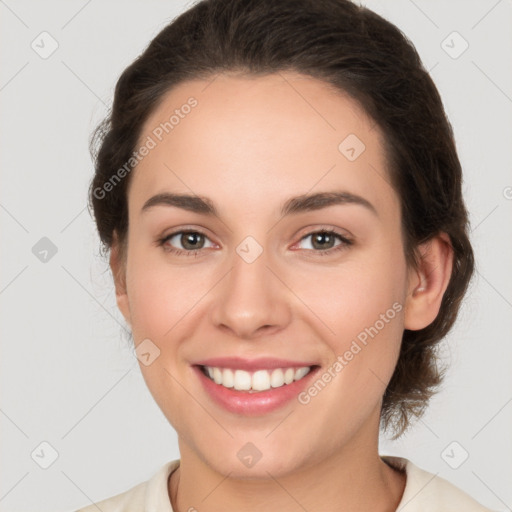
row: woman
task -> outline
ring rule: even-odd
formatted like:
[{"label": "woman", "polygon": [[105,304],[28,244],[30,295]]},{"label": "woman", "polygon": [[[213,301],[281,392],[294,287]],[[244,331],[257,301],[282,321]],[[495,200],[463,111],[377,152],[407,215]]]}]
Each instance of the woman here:
[{"label": "woman", "polygon": [[99,234],[109,252],[118,305],[130,327],[142,374],[157,404],[178,434],[180,459],[168,463],[149,481],[81,510],[123,511],[338,510],[447,510],[488,511],[460,489],[401,458],[378,455],[379,426],[401,435],[414,417],[420,417],[442,377],[436,366],[435,348],[452,326],[473,271],[473,253],[468,237],[468,219],[461,191],[462,174],[450,126],[437,91],[416,52],[398,29],[372,12],[345,0],[257,0],[206,0],[198,3],[163,29],[117,82],[112,114],[96,131],[96,173],[89,191]]}]

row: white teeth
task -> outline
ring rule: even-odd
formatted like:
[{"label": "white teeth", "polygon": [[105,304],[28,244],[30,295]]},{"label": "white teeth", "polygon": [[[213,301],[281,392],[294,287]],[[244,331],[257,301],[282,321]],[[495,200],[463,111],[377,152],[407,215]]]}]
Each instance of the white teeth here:
[{"label": "white teeth", "polygon": [[237,390],[247,390],[251,389],[251,375],[249,372],[242,370],[236,370],[234,374],[234,388]]},{"label": "white teeth", "polygon": [[233,388],[240,391],[265,391],[270,389],[281,387],[303,378],[310,372],[311,367],[288,368],[279,368],[272,370],[258,370],[253,373],[243,370],[235,370],[224,368],[206,366],[205,368],[208,375],[215,383],[222,385],[227,388]]},{"label": "white teeth", "polygon": [[230,388],[234,387],[234,375],[232,370],[230,369],[224,369],[222,373],[222,383],[225,387]]},{"label": "white teeth", "polygon": [[285,384],[289,384],[294,381],[295,372],[293,368],[287,368],[285,372],[284,373],[284,382]]},{"label": "white teeth", "polygon": [[259,370],[254,373],[252,377],[252,389],[257,391],[261,391],[270,389],[271,385],[270,384],[270,375],[268,371],[264,370]]},{"label": "white teeth", "polygon": [[223,377],[222,372],[219,368],[215,367],[213,370],[213,377],[214,381],[218,384],[221,384],[223,380]]},{"label": "white teeth", "polygon": [[303,368],[298,368],[295,372],[294,379],[295,381],[299,380],[309,373],[309,367],[301,367]]},{"label": "white teeth", "polygon": [[280,387],[284,385],[284,374],[283,370],[279,369],[277,369],[272,372],[270,379],[270,383],[273,388]]}]

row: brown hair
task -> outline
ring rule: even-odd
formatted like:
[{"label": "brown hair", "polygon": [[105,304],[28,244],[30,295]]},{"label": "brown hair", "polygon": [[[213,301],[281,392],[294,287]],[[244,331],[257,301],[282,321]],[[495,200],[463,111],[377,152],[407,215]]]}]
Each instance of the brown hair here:
[{"label": "brown hair", "polygon": [[428,327],[416,331],[404,330],[398,363],[383,398],[381,417],[383,428],[393,427],[396,439],[409,427],[411,416],[420,417],[445,374],[438,369],[437,344],[454,325],[462,299],[474,270],[474,256],[468,236],[468,218],[461,191],[462,173],[450,124],[447,118],[438,92],[412,44],[399,29],[373,12],[346,0],[202,0],[167,25],[150,43],[146,49],[121,75],[116,85],[112,109],[93,134],[89,145],[96,168],[89,195],[100,237],[106,251],[112,247],[114,232],[124,243],[128,226],[127,189],[130,176],[118,181],[105,193],[105,185],[132,156],[144,123],[172,87],[185,80],[209,78],[219,72],[240,71],[252,76],[287,70],[296,71],[333,85],[356,100],[384,133],[391,182],[400,197],[405,254],[408,264],[416,267],[418,262],[417,245],[442,232],[448,233],[454,252],[453,271],[437,317]]}]

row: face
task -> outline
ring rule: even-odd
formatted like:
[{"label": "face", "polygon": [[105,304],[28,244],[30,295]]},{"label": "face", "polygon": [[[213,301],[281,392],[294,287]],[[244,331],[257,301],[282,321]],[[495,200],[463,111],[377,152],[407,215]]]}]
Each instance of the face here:
[{"label": "face", "polygon": [[305,468],[344,450],[376,447],[381,400],[398,358],[408,291],[408,272],[403,251],[399,198],[390,185],[380,133],[355,102],[320,81],[290,72],[255,78],[220,74],[212,81],[187,81],[169,92],[145,124],[139,143],[152,147],[134,169],[128,193],[129,225],[126,251],[121,262],[122,283],[117,283],[118,304],[131,326],[138,353],[143,352],[140,367],[151,394],[180,437],[180,451],[218,471],[242,477],[275,477]]}]

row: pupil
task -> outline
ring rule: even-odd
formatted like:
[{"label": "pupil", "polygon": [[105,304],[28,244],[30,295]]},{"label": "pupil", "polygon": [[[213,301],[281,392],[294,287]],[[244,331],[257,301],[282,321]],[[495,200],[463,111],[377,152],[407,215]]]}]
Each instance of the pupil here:
[{"label": "pupil", "polygon": [[325,244],[323,245],[321,244],[322,240],[327,241],[327,242],[332,241],[332,235],[328,233],[318,233],[315,238],[315,242],[320,242],[320,249],[325,249]]},{"label": "pupil", "polygon": [[[202,236],[198,233],[187,233],[183,235],[184,241],[184,243],[182,239],[183,246],[186,248],[195,249],[198,247],[194,244],[194,242],[198,243],[196,238]],[[191,245],[191,248],[186,246]]]}]

